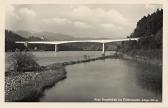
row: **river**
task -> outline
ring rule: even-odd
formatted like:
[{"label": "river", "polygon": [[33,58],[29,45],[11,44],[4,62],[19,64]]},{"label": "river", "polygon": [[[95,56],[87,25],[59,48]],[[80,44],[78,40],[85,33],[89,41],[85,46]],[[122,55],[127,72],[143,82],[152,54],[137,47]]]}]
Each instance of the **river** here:
[{"label": "river", "polygon": [[[51,88],[44,90],[44,96],[40,97],[39,101],[44,102],[89,102],[110,101],[121,101],[126,101],[122,99],[133,99],[135,102],[137,98],[139,102],[140,101],[156,101],[160,102],[162,99],[162,71],[161,67],[155,66],[134,61],[127,60],[121,59],[108,59],[104,60],[99,60],[90,62],[71,65],[65,67],[67,72],[67,78],[57,83]],[[91,57],[97,57],[101,55],[101,51],[66,51],[64,52],[31,52],[36,56],[37,60],[40,65],[46,65],[58,62],[62,62],[83,59],[83,55],[87,55]],[[106,52],[106,56],[107,55],[111,54],[115,52]],[[9,53],[5,55],[8,59],[7,55],[11,55]],[[10,63],[6,63],[6,65]]]},{"label": "river", "polygon": [[[147,65],[142,63],[139,63],[134,61],[119,59],[108,59],[104,60],[97,60],[97,61],[78,64],[66,66],[67,76],[66,80],[61,81],[51,88],[46,90],[45,89],[44,96],[40,98],[40,101],[45,102],[86,102],[109,101],[116,101],[116,98],[117,99],[121,101],[129,101],[127,100],[129,99],[133,99],[134,102],[137,98],[138,100],[139,101],[161,101],[162,95],[162,69],[159,67],[151,65]],[[126,100],[122,100],[125,98]]]}]

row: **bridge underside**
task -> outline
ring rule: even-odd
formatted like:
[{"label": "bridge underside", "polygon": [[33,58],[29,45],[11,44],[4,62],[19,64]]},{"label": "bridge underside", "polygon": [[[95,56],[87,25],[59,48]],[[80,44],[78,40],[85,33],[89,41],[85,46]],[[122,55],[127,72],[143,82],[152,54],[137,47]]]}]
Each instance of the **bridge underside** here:
[{"label": "bridge underside", "polygon": [[[76,47],[78,51],[78,49],[82,49],[81,50],[88,47],[83,47],[83,44],[82,46],[78,48],[77,47],[78,47],[78,44],[74,46],[73,45],[69,47],[69,45],[64,46],[66,47],[62,46],[58,46],[62,44],[53,44],[55,45],[51,44],[54,46],[50,46],[50,48],[46,46],[46,49],[44,45],[49,45],[47,44],[36,44],[37,47],[36,48],[34,44],[33,46],[32,42],[31,44],[29,43],[25,43],[24,45],[27,49],[29,46],[31,50],[32,48],[36,50],[39,49],[41,49],[52,50],[52,49],[56,52],[60,51],[62,47],[63,49],[66,48],[70,48],[72,50],[75,49],[76,50]],[[105,43],[100,43],[98,44],[102,46],[101,47],[102,52],[104,55],[105,51]],[[86,46],[88,46],[92,45],[90,44],[88,45]],[[100,46],[98,46],[99,49],[100,47]],[[93,49],[92,47],[91,49]],[[72,49],[71,48],[72,46]]]}]

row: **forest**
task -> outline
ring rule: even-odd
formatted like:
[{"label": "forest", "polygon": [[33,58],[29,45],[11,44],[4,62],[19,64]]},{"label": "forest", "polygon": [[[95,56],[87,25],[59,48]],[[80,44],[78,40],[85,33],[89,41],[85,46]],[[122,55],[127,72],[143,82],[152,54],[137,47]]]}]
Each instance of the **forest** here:
[{"label": "forest", "polygon": [[127,36],[127,38],[131,38],[138,37],[139,39],[138,41],[122,42],[120,46],[118,46],[121,52],[126,53],[133,56],[135,55],[144,56],[150,58],[154,58],[161,59],[162,57],[162,41],[163,35],[162,37],[163,27],[163,10],[161,9],[162,10],[157,9],[157,11],[151,14],[149,14],[140,19],[137,23],[137,25],[133,32],[129,35],[131,36]]}]

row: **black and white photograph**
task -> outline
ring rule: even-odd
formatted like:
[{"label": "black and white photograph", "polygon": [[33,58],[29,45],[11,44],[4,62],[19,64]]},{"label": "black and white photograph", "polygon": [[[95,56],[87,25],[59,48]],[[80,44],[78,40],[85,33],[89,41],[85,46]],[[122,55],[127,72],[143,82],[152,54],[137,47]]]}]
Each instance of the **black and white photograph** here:
[{"label": "black and white photograph", "polygon": [[104,103],[108,102],[113,103],[162,103],[163,95],[163,14],[164,9],[162,4],[127,4],[106,4],[108,3],[100,4],[39,4],[26,4],[9,4],[5,6],[5,40],[4,38],[5,47],[4,51],[5,55],[5,74],[4,83],[5,87],[4,102],[79,102],[100,103]]}]

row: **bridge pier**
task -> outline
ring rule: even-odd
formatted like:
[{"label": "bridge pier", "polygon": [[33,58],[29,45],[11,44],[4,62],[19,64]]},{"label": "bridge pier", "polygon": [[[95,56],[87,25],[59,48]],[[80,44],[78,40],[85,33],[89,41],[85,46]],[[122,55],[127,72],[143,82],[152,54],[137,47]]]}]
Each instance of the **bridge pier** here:
[{"label": "bridge pier", "polygon": [[102,54],[105,55],[105,43],[102,43]]},{"label": "bridge pier", "polygon": [[28,42],[24,42],[24,45],[27,49],[28,45]]},{"label": "bridge pier", "polygon": [[58,52],[58,46],[59,45],[55,44],[55,52]]}]

